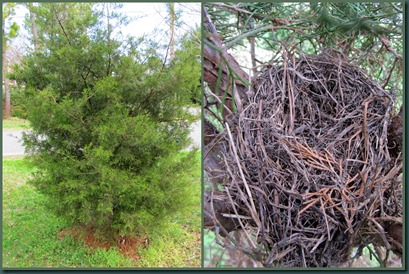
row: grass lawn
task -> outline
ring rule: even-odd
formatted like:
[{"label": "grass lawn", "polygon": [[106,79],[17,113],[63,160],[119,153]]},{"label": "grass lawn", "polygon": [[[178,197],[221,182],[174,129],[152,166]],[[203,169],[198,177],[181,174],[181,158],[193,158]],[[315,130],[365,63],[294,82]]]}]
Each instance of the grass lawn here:
[{"label": "grass lawn", "polygon": [[46,210],[47,199],[26,182],[30,175],[35,169],[27,160],[20,158],[3,159],[3,268],[42,268],[46,267],[55,268],[119,268],[182,267],[200,267],[201,241],[201,205],[200,194],[201,190],[200,177],[200,160],[197,161],[197,175],[192,180],[192,191],[198,195],[190,211],[179,215],[177,219],[166,225],[164,230],[160,234],[150,235],[150,244],[139,252],[139,260],[134,260],[120,253],[117,248],[105,249],[90,249],[82,241],[77,241],[69,234],[61,237],[60,231],[68,228],[64,220]]},{"label": "grass lawn", "polygon": [[9,117],[8,119],[4,119],[2,120],[3,126],[3,131],[12,130],[26,130],[30,128],[30,124],[28,120],[18,118],[14,117]]}]

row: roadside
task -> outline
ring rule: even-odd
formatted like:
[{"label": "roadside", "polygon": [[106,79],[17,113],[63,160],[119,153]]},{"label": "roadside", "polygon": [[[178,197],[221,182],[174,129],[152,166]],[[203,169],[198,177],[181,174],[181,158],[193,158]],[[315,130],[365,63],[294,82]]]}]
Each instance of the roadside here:
[{"label": "roadside", "polygon": [[[190,126],[190,131],[191,129],[189,136],[192,140],[192,145],[191,145],[186,149],[189,150],[193,148],[198,148],[200,151],[201,149],[202,132],[201,127],[201,118],[200,118],[192,124]],[[188,109],[189,112],[195,115],[200,115],[201,108],[193,107]]]},{"label": "roadside", "polygon": [[28,120],[23,119],[15,117],[9,117],[8,119],[4,120],[2,120],[2,126],[3,132],[7,131],[22,130],[29,130],[30,128],[30,124]]},{"label": "roadside", "polygon": [[25,130],[14,130],[8,129],[10,130],[3,130],[2,148],[3,156],[11,156],[24,155],[24,147],[22,141],[22,134]]}]

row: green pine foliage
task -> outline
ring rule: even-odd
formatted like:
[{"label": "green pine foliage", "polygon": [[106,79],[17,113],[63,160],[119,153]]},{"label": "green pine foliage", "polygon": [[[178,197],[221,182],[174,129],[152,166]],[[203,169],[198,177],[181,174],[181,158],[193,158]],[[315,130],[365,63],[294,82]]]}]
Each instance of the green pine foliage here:
[{"label": "green pine foliage", "polygon": [[[40,4],[37,23],[42,31],[39,50],[26,56],[21,67],[16,72],[16,78],[26,87],[28,116],[33,131],[25,135],[24,140],[33,161],[38,168],[31,182],[39,191],[50,198],[50,207],[59,215],[76,225],[93,225],[104,235],[110,237],[117,233],[133,235],[154,229],[188,206],[193,194],[189,192],[196,151],[181,154],[181,150],[190,144],[188,126],[196,117],[185,111],[200,78],[200,63],[195,59],[201,50],[198,45],[186,40],[173,61],[167,65],[153,49],[144,53],[125,49],[127,45],[134,45],[134,40],[123,41],[115,40],[108,31],[103,31],[103,15],[95,12],[88,3],[72,4],[58,4]],[[55,10],[61,10],[63,6],[68,19],[74,16],[77,20],[60,22],[54,25],[49,24],[55,19]]]}]

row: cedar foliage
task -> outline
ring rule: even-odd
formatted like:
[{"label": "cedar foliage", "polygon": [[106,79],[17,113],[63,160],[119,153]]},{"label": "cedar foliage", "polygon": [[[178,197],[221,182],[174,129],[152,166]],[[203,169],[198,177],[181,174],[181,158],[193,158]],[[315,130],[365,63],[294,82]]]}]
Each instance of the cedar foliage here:
[{"label": "cedar foliage", "polygon": [[[38,50],[27,55],[21,67],[17,69],[16,76],[20,83],[24,83],[28,100],[28,117],[33,130],[24,136],[24,143],[39,171],[34,176],[31,183],[50,198],[50,208],[76,225],[91,225],[97,228],[102,235],[111,236],[115,233],[132,235],[145,232],[158,226],[188,205],[193,193],[189,193],[195,150],[181,155],[180,151],[190,143],[188,125],[196,118],[185,110],[200,76],[200,64],[194,61],[200,47],[187,38],[186,43],[193,44],[177,51],[175,61],[166,65],[155,49],[150,47],[148,40],[130,38],[122,42],[112,34],[112,25],[106,25],[104,20],[109,16],[111,21],[124,19],[114,13],[104,14],[91,3],[67,3],[51,4],[45,3],[37,6],[36,24],[41,31]],[[138,47],[146,49],[138,51]]]}]

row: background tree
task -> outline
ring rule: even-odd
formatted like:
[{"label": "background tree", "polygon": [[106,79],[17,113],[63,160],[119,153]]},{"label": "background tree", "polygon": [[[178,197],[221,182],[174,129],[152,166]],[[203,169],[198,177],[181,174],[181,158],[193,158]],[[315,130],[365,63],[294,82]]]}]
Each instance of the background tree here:
[{"label": "background tree", "polygon": [[[200,75],[200,65],[193,56],[187,57],[184,47],[176,51],[174,62],[166,64],[159,53],[146,42],[131,37],[124,41],[114,34],[117,27],[125,24],[127,19],[116,13],[116,5],[83,3],[41,3],[31,7],[35,15],[35,25],[38,33],[37,50],[27,53],[20,67],[16,69],[16,79],[25,85],[26,93],[29,98],[28,115],[33,131],[24,137],[25,144],[39,170],[31,181],[39,190],[50,198],[50,208],[76,225],[89,225],[95,227],[105,236],[112,237],[118,233],[132,235],[159,229],[161,224],[185,208],[190,202],[189,184],[195,152],[180,154],[181,150],[190,143],[188,125],[196,118],[185,111],[185,106],[190,102],[192,86],[196,86]],[[187,51],[200,51],[198,45],[192,45],[187,41]],[[186,77],[185,70],[193,74]]]},{"label": "background tree", "polygon": [[169,12],[169,18],[170,16],[169,22],[170,34],[170,38],[169,47],[171,60],[174,58],[175,54],[175,27],[176,19],[175,4],[173,3],[167,3],[167,5]]},{"label": "background tree", "polygon": [[10,84],[10,80],[7,74],[9,70],[9,59],[6,55],[9,43],[10,40],[16,37],[18,32],[19,27],[14,21],[8,27],[6,23],[9,23],[11,16],[15,14],[15,3],[6,3],[3,5],[2,24],[3,43],[2,52],[2,58],[3,62],[2,76],[4,88],[4,97],[5,99],[3,111],[3,118],[8,118],[11,114],[11,105]]},{"label": "background tree", "polygon": [[35,3],[25,3],[24,5],[26,6],[29,11],[29,23],[26,24],[30,26],[30,27],[34,49],[36,52],[38,45],[38,35],[36,23],[36,18]]}]

